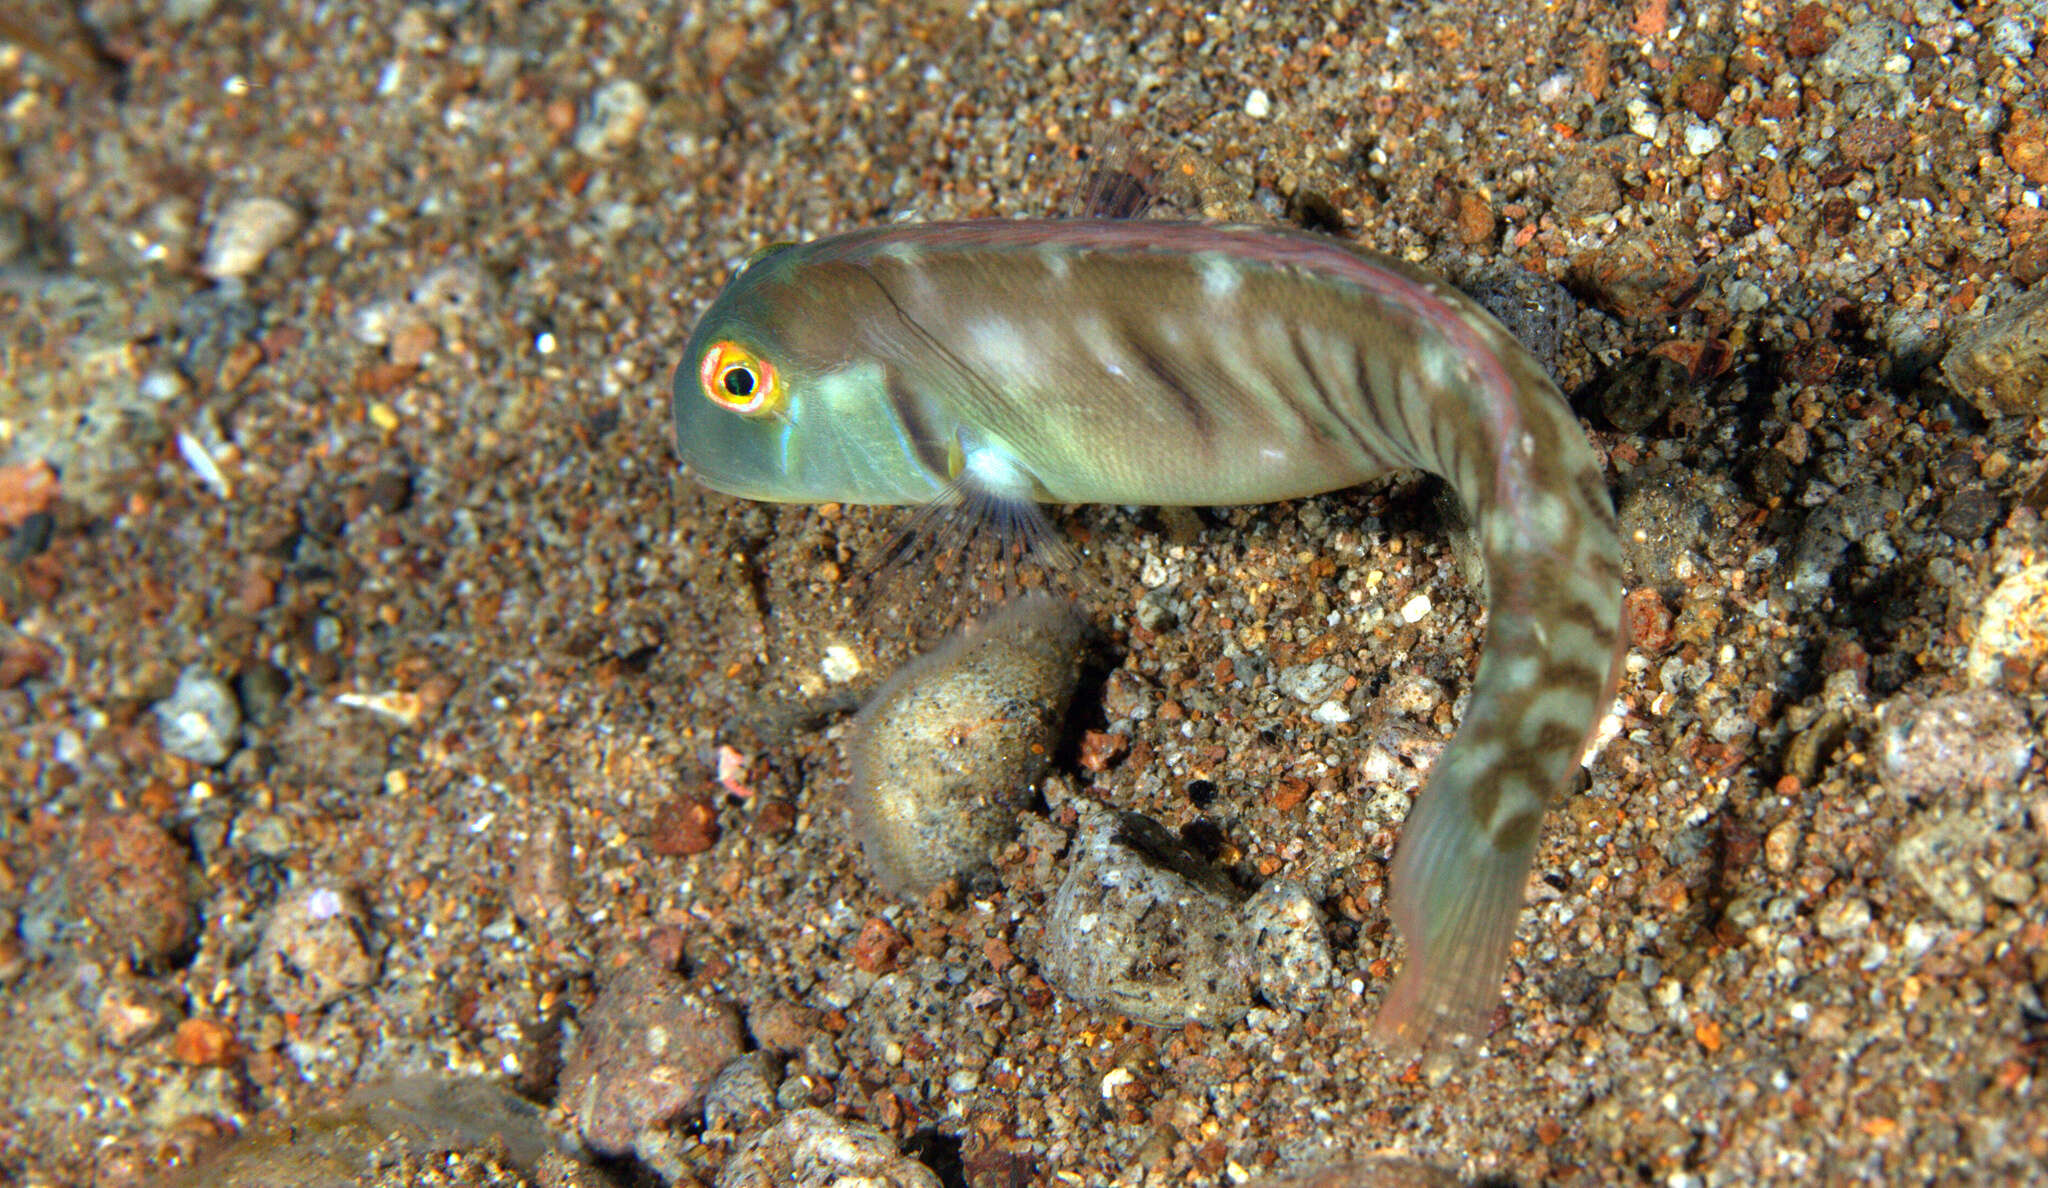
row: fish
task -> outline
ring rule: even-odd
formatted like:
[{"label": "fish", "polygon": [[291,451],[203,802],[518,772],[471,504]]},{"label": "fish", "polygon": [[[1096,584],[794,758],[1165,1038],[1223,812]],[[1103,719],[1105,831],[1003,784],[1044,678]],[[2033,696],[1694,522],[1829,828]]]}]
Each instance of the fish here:
[{"label": "fish", "polygon": [[730,279],[694,328],[673,380],[673,428],[686,473],[713,491],[759,501],[960,507],[971,516],[1049,533],[1042,504],[1222,506],[1301,499],[1404,470],[1439,475],[1465,507],[1484,568],[1487,634],[1465,715],[1408,814],[1390,869],[1389,914],[1407,955],[1376,1017],[1375,1035],[1398,1045],[1476,1029],[1499,996],[1545,809],[1567,786],[1619,680],[1623,564],[1614,511],[1600,463],[1579,421],[1541,364],[1475,302],[1435,275],[1333,237],[1277,228],[1156,220],[1060,219],[939,222],[869,228],[759,251]]}]

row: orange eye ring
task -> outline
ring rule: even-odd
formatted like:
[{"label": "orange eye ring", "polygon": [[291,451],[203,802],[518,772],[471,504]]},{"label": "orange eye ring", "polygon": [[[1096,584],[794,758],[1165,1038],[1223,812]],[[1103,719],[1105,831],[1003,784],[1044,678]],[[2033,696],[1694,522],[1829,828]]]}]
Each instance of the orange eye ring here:
[{"label": "orange eye ring", "polygon": [[705,397],[718,406],[746,416],[757,416],[772,412],[780,404],[783,394],[780,377],[774,366],[737,342],[721,341],[706,351],[700,362],[700,388]]}]

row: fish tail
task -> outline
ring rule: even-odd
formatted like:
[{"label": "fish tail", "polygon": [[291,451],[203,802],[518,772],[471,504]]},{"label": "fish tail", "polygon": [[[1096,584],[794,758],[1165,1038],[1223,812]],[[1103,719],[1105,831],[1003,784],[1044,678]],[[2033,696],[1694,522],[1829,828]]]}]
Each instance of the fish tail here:
[{"label": "fish tail", "polygon": [[1392,869],[1391,918],[1408,947],[1407,958],[1380,1011],[1374,1030],[1381,1041],[1395,1047],[1424,1046],[1442,1033],[1473,1033],[1496,1001],[1519,914],[1537,833],[1533,826],[1505,845],[1471,811],[1470,797],[1443,773],[1430,781],[1405,824]]},{"label": "fish tail", "polygon": [[1376,1031],[1396,1043],[1423,1043],[1450,1030],[1478,1034],[1482,1018],[1497,1001],[1545,808],[1573,779],[1588,738],[1613,695],[1619,660],[1621,569],[1619,541],[1599,465],[1565,402],[1537,365],[1502,333],[1490,356],[1501,378],[1494,383],[1440,391],[1439,417],[1465,404],[1468,415],[1453,421],[1463,432],[1434,440],[1420,431],[1411,437],[1421,466],[1448,478],[1469,511],[1485,562],[1487,636],[1464,721],[1434,767],[1402,834],[1392,865],[1390,914],[1408,949],[1407,960],[1382,1010]]}]

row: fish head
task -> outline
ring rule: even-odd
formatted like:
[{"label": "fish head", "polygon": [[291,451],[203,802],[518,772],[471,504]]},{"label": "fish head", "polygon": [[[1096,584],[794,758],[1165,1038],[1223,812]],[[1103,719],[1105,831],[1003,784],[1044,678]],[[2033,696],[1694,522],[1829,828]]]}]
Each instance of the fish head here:
[{"label": "fish head", "polygon": [[908,433],[891,389],[889,365],[873,347],[879,328],[901,319],[859,265],[811,255],[808,245],[778,245],[755,254],[729,282],[697,325],[674,375],[672,409],[679,455],[692,479],[721,493],[763,501],[907,504],[929,502],[941,488]]}]

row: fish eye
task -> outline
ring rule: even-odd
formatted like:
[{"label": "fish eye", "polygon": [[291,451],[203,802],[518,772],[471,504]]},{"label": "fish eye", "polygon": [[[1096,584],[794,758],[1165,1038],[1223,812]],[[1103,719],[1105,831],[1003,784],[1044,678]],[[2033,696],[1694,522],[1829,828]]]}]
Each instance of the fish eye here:
[{"label": "fish eye", "polygon": [[774,366],[737,342],[721,341],[707,350],[700,361],[700,386],[704,396],[720,407],[748,416],[757,416],[775,411],[783,396],[782,385]]}]

